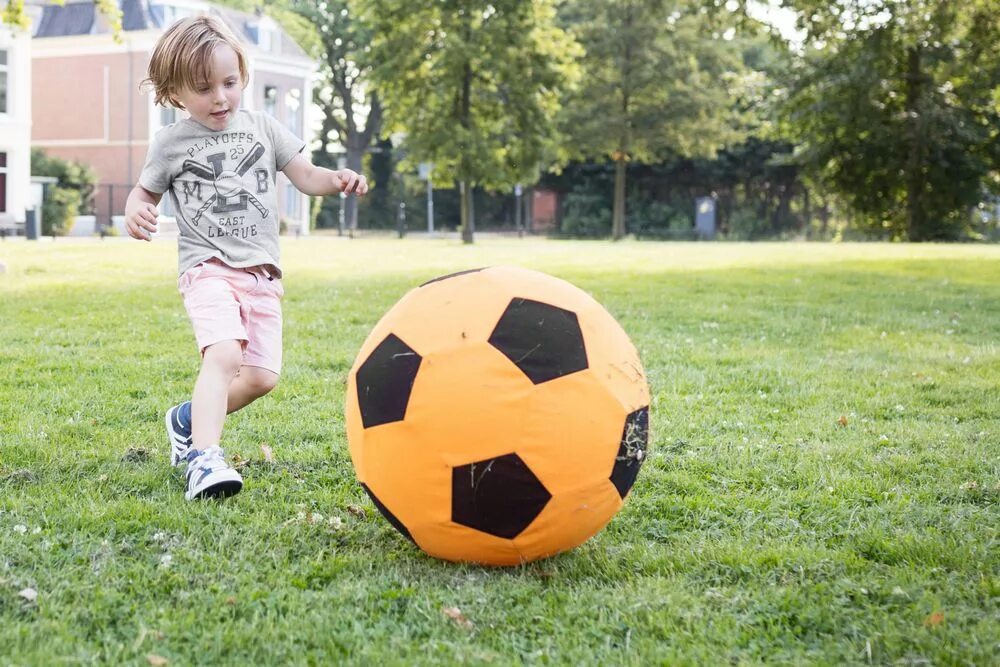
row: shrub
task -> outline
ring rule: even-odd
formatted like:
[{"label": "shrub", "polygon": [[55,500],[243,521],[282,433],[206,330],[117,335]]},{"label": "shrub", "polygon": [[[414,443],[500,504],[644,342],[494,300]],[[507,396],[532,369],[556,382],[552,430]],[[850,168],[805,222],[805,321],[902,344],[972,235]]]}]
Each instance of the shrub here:
[{"label": "shrub", "polygon": [[597,237],[606,236],[611,233],[612,212],[605,195],[586,191],[579,189],[575,189],[566,195],[563,204],[563,213],[560,228],[560,232],[565,235],[577,237]]},{"label": "shrub", "polygon": [[49,156],[39,149],[33,149],[31,155],[31,170],[33,175],[54,177],[59,180],[55,185],[48,187],[42,209],[42,233],[46,235],[64,235],[69,232],[77,215],[90,215],[94,214],[93,196],[97,181],[97,175],[91,167],[82,163]]}]

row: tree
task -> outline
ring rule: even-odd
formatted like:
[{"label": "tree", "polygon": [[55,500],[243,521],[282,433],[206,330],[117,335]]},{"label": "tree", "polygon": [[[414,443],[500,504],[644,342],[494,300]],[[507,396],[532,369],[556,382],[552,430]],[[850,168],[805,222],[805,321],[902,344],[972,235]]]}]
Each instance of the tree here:
[{"label": "tree", "polygon": [[471,244],[474,234],[470,195],[474,186],[497,189],[537,180],[539,165],[551,159],[557,131],[552,119],[558,107],[561,90],[573,78],[572,58],[577,52],[572,41],[556,26],[553,0],[497,0],[489,4],[467,0],[364,0],[377,37],[374,43],[377,85],[384,98],[390,128],[404,132],[411,159],[435,163],[434,181],[457,181],[461,194],[461,221],[464,241]]},{"label": "tree", "polygon": [[957,238],[969,223],[969,210],[981,200],[987,179],[1000,165],[1000,58],[996,46],[1000,37],[1000,1],[984,0],[957,3],[940,0],[842,0],[834,4],[818,0],[787,0],[785,4],[795,9],[812,46],[790,82],[787,111],[790,124],[803,145],[801,158],[839,192],[855,211],[865,217],[868,228],[896,239],[925,240]]},{"label": "tree", "polygon": [[720,38],[709,38],[707,17],[683,0],[576,0],[563,5],[562,22],[584,48],[582,85],[565,101],[563,121],[576,158],[609,158],[615,163],[615,177],[612,234],[616,240],[625,236],[626,165],[631,161],[651,162],[671,152],[683,156],[710,155],[717,148],[739,138],[734,95],[741,84],[743,69],[736,45]]},{"label": "tree", "polygon": [[[319,35],[319,53],[321,84],[314,90],[314,101],[323,111],[323,120],[319,147],[314,158],[320,164],[329,162],[331,143],[337,142],[346,150],[346,166],[361,173],[363,156],[382,131],[382,103],[371,78],[372,65],[371,50],[372,31],[360,15],[355,0],[328,0],[318,3],[313,0],[295,0],[292,9],[316,27]],[[357,199],[349,196],[345,201],[345,224],[352,230],[357,228]]]}]

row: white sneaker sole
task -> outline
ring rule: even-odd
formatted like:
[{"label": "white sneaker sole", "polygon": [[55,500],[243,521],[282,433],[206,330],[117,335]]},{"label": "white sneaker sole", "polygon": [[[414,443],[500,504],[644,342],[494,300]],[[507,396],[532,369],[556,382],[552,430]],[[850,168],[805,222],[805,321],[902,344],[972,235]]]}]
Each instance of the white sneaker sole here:
[{"label": "white sneaker sole", "polygon": [[243,483],[241,475],[235,469],[223,469],[206,476],[197,486],[189,489],[185,492],[185,498],[190,501],[199,498],[217,497],[221,498],[237,494],[242,489]]},{"label": "white sneaker sole", "polygon": [[170,442],[170,462],[171,466],[178,466],[186,462],[184,456],[187,452],[187,448],[181,449],[175,444],[175,440],[184,440],[173,428],[171,417],[171,411],[175,409],[172,407],[165,412],[165,424]]}]

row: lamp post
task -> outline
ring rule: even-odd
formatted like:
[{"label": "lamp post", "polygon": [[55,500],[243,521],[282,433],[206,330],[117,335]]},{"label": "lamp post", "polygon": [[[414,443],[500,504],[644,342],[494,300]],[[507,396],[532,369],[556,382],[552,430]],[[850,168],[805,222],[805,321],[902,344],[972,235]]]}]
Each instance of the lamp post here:
[{"label": "lamp post", "polygon": [[433,192],[432,177],[433,163],[424,162],[419,164],[418,171],[419,178],[426,180],[427,186],[427,230],[429,234],[433,234],[434,230],[433,209]]},{"label": "lamp post", "polygon": [[523,192],[522,185],[519,183],[515,185],[514,192],[516,201],[515,210],[515,223],[518,235],[519,238],[523,237],[522,209],[522,194]]},{"label": "lamp post", "polygon": [[[345,233],[345,206],[346,194],[342,192],[339,195],[339,216],[338,235],[341,236]],[[347,160],[346,156],[337,157],[337,166],[338,170],[342,170],[346,168]]]}]

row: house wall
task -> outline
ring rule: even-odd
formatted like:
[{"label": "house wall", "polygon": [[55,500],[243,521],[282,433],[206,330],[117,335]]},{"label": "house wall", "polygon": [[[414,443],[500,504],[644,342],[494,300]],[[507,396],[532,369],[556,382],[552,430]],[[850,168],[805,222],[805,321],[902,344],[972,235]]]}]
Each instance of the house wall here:
[{"label": "house wall", "polygon": [[[251,58],[253,75],[245,95],[250,98],[248,108],[265,110],[265,89],[273,85],[277,90],[274,116],[301,138],[306,138],[311,129],[307,123],[309,119],[307,111],[311,103],[312,92],[308,80],[282,71],[281,65],[262,58]],[[309,197],[300,193],[292,187],[282,173],[278,175],[278,200],[282,218],[299,221],[301,233],[308,233]],[[299,108],[294,119],[285,98],[291,90],[299,90]],[[311,159],[308,145],[303,152],[305,157]],[[290,204],[290,199],[294,199],[296,203]]]},{"label": "house wall", "polygon": [[8,50],[8,79],[7,90],[8,106],[7,113],[0,114],[0,152],[7,152],[7,171],[6,211],[3,215],[23,224],[25,217],[25,208],[30,205],[30,154],[32,101],[30,94],[32,65],[29,38],[26,32],[14,32],[5,26],[0,29],[0,48]]},{"label": "house wall", "polygon": [[127,39],[117,46],[106,36],[101,35],[33,40],[32,104],[33,108],[33,145],[51,156],[82,162],[92,167],[97,174],[99,183],[95,197],[95,211],[103,223],[112,213],[121,215],[129,187],[134,184],[142,167],[149,144],[151,94],[139,91],[139,83],[145,77],[153,35],[140,34],[140,39]]}]

